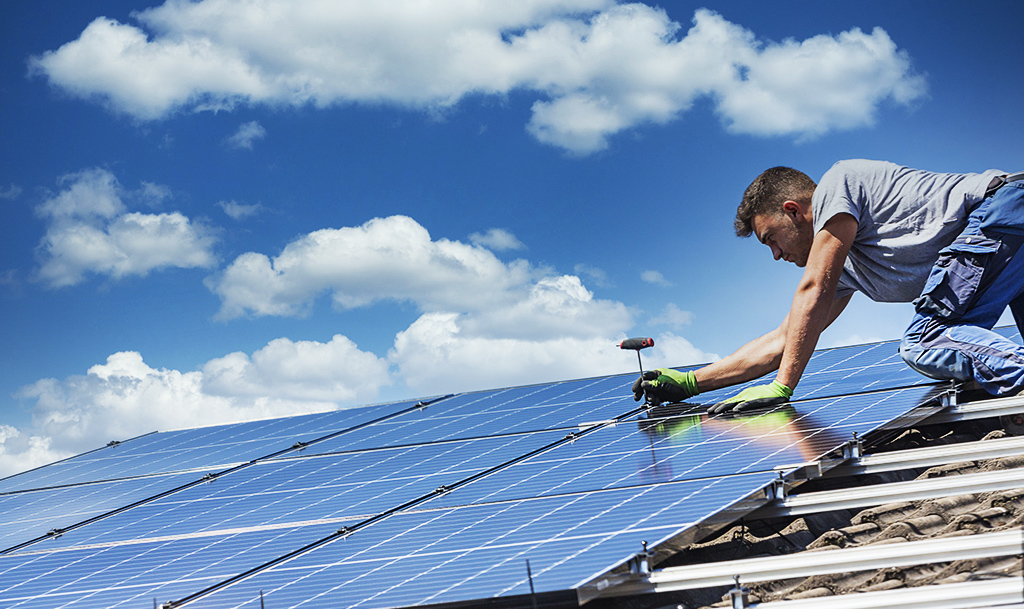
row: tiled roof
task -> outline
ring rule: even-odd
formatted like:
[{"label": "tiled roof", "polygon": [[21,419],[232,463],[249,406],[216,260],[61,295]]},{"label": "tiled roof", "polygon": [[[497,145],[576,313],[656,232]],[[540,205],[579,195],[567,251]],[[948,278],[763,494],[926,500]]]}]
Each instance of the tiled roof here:
[{"label": "tiled roof", "polygon": [[[698,565],[748,558],[819,552],[1017,530],[1024,528],[1024,488],[950,496],[919,501],[899,501],[857,511],[842,510],[801,517],[782,522],[746,521],[703,543],[693,544],[658,568]],[[955,560],[948,562],[837,573],[755,583],[739,583],[749,589],[748,601],[753,608],[759,603],[806,599],[998,578],[1014,578],[1022,583],[1022,554],[1010,556]],[[914,479],[925,479],[1024,468],[1024,455],[935,466],[927,469],[855,476],[840,480],[825,479],[808,483],[800,490],[811,490],[813,486],[832,489]],[[981,442],[1008,436],[997,419],[909,430],[877,451],[882,451],[966,441]],[[608,606],[701,608],[733,607],[728,591],[732,586],[719,587],[615,599],[618,604],[598,601],[593,608]]]}]

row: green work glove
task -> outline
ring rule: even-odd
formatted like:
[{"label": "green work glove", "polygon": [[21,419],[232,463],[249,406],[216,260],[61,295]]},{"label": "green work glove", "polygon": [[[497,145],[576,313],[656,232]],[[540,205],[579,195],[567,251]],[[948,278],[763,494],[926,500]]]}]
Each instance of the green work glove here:
[{"label": "green work glove", "polygon": [[716,404],[707,411],[712,414],[719,414],[727,412],[739,412],[786,403],[793,394],[793,390],[774,379],[770,384],[760,385],[750,387],[731,397]]},{"label": "green work glove", "polygon": [[699,393],[695,376],[692,371],[681,372],[666,368],[644,371],[633,385],[634,400],[638,401],[646,394],[650,404],[656,405],[666,402],[681,402]]}]

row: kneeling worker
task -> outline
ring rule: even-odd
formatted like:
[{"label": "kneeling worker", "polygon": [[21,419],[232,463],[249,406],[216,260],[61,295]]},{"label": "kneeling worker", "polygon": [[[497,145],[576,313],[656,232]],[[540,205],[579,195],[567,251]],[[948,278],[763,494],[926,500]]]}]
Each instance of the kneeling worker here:
[{"label": "kneeling worker", "polygon": [[993,169],[979,174],[932,173],[881,161],[849,160],[834,164],[816,185],[804,172],[777,166],[760,174],[745,191],[734,222],[737,236],[755,235],[775,256],[805,269],[788,314],[777,328],[750,342],[723,359],[694,371],[680,372],[663,368],[647,372],[633,387],[637,401],[646,393],[652,402],[681,401],[707,391],[742,383],[778,370],[772,383],[750,387],[711,408],[712,413],[736,411],[789,401],[814,350],[820,334],[841,313],[856,290],[879,302],[914,302],[916,313],[901,341],[900,354],[910,367],[937,380],[974,381],[992,395],[1012,395],[1024,388],[1024,348],[991,330],[1008,305],[1020,330],[1024,328],[1024,172],[1011,175]]}]

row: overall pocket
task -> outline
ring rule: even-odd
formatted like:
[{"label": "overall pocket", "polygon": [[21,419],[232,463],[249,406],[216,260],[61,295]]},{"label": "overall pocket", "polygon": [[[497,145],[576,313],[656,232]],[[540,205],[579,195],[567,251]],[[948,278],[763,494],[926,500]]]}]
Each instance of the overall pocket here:
[{"label": "overall pocket", "polygon": [[939,252],[939,256],[929,275],[920,297],[914,301],[915,309],[920,313],[947,319],[957,319],[965,313],[973,301],[988,262],[999,249],[1001,242],[979,235],[959,236],[952,244]]}]

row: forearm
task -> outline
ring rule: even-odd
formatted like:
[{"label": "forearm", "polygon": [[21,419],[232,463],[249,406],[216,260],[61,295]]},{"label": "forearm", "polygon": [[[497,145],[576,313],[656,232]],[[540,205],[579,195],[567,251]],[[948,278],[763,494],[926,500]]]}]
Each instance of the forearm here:
[{"label": "forearm", "polygon": [[781,326],[770,332],[749,342],[729,356],[695,371],[698,386],[701,392],[705,392],[741,383],[760,377],[777,369],[782,358],[787,336],[786,330],[787,322],[784,320]]},{"label": "forearm", "polygon": [[785,344],[776,379],[780,383],[791,389],[795,389],[816,346],[821,333],[831,320],[832,298],[834,287],[830,294],[827,285],[811,281],[803,281],[796,292],[790,314],[791,319],[785,339]]},{"label": "forearm", "polygon": [[814,350],[821,332],[839,315],[849,301],[849,295],[836,300],[836,292],[843,265],[855,236],[857,223],[849,214],[839,214],[828,221],[815,237],[806,269],[796,291],[790,313],[783,354],[776,380],[790,389],[795,389]]}]

